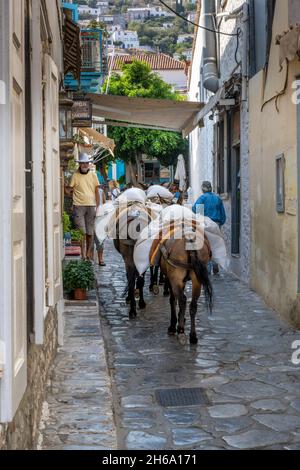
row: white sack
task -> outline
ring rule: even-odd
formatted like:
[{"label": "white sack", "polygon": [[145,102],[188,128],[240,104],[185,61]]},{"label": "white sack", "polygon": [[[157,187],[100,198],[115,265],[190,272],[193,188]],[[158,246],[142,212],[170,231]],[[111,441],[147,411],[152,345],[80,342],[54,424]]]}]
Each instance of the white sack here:
[{"label": "white sack", "polygon": [[134,249],[134,263],[140,275],[141,275],[149,268],[150,264],[149,256],[152,244],[154,239],[158,237],[161,226],[159,219],[156,219],[150,223],[141,233],[139,238],[136,243]]},{"label": "white sack", "polygon": [[145,203],[146,199],[146,195],[144,191],[142,189],[138,188],[132,188],[125,190],[116,200],[117,203],[136,202],[138,202]]},{"label": "white sack", "polygon": [[225,242],[223,236],[217,223],[216,223],[209,218],[204,216],[204,221],[205,233],[210,243],[212,252],[212,259],[222,267],[225,269],[228,269],[229,263]]},{"label": "white sack", "polygon": [[147,209],[150,209],[150,214],[152,218],[152,219],[156,219],[159,216],[162,211],[163,207],[159,204],[153,203],[149,201],[146,201],[146,205]]},{"label": "white sack", "polygon": [[174,195],[166,188],[162,186],[158,185],[153,185],[149,187],[147,191],[147,198],[149,199],[154,198],[158,196],[164,199],[168,199],[172,200],[174,197]]},{"label": "white sack", "polygon": [[[153,221],[142,231],[134,249],[134,263],[140,275],[146,271],[150,265],[150,261],[149,256],[152,245],[154,239],[158,237],[160,230],[167,228],[171,220],[181,220],[184,218],[189,221],[196,220],[196,215],[188,208],[181,206],[174,205],[163,209],[158,219]],[[205,233],[210,243],[212,252],[212,259],[226,269],[228,268],[229,261],[227,255],[225,242],[221,232],[219,226],[208,217],[202,217],[198,224],[204,224]]]},{"label": "white sack", "polygon": [[114,217],[115,213],[115,208],[112,202],[113,201],[108,201],[108,202],[100,206],[100,210],[99,207],[96,214],[95,225],[95,232],[98,239],[100,243],[103,243],[104,241],[107,237],[108,236],[107,231],[109,223],[112,217]]}]

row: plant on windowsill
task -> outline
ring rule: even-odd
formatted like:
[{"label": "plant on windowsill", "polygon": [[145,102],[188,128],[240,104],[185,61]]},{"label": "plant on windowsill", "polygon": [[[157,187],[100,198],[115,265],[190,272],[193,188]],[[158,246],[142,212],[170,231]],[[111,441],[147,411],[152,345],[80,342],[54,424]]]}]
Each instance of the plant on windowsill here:
[{"label": "plant on windowsill", "polygon": [[63,271],[63,282],[64,288],[67,292],[72,293],[75,300],[87,300],[87,291],[93,288],[95,279],[94,274],[92,263],[90,261],[82,260],[79,261],[72,261],[68,263],[65,267]]}]

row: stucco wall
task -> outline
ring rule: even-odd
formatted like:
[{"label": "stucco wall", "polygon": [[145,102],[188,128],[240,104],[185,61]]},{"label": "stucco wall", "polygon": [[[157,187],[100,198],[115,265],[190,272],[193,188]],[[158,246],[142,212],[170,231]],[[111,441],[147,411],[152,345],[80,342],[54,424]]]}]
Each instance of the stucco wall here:
[{"label": "stucco wall", "polygon": [[[289,69],[289,79],[285,95],[278,99],[278,111],[277,113],[274,100],[265,105],[261,112],[263,101],[269,99],[283,89],[286,76],[286,68],[279,72],[279,49],[274,40],[276,34],[283,32],[288,26],[287,2],[277,2],[275,14],[271,52],[265,92],[263,86],[263,72],[258,73],[250,82],[250,120],[249,137],[250,159],[250,190],[252,225],[252,238],[251,275],[253,288],[263,295],[267,303],[288,319],[295,322],[300,320],[299,314],[295,308],[297,297],[297,259],[298,255],[297,226],[297,144],[296,107],[292,100],[292,83],[300,72],[300,65],[298,61],[291,63]],[[276,194],[275,157],[283,153],[285,157],[285,180],[286,208],[285,213],[279,214],[276,210]]]},{"label": "stucco wall", "polygon": [[[213,180],[213,122],[208,119],[207,115],[204,120],[205,124],[205,128],[196,127],[190,135],[190,152],[189,163],[190,185],[193,191],[193,201],[194,203],[201,194],[201,184],[203,180]],[[202,57],[201,35],[198,30],[191,70],[190,82],[188,96],[188,100],[193,101],[201,101],[199,89],[200,74]],[[208,92],[204,95],[207,100],[211,94]]]},{"label": "stucco wall", "polygon": [[[249,172],[248,163],[249,159],[248,136],[249,121],[248,116],[248,102],[241,104],[241,137],[240,148],[241,170],[241,219],[240,256],[230,256],[230,270],[245,282],[249,284],[250,270],[250,215],[249,192]],[[206,180],[215,180],[213,144],[214,137],[213,130],[214,123],[206,116],[205,121],[205,127],[201,129],[195,129],[190,136],[190,156],[191,182],[195,198],[201,194],[201,181]],[[241,36],[238,51],[236,37],[219,35],[220,63],[219,61],[220,83],[222,83],[230,78],[235,69],[238,73],[241,68],[236,66],[241,59],[243,40]],[[198,99],[201,62],[202,60],[201,33],[197,37],[191,75],[189,95],[190,100]],[[223,195],[227,220],[223,230],[229,256],[231,252],[231,194]],[[220,31],[228,33],[234,32],[237,26],[241,27],[241,20],[231,19],[227,21],[222,19],[219,26]],[[245,0],[229,0],[223,12],[230,12],[243,4]],[[207,93],[207,100],[211,94]]]},{"label": "stucco wall", "polygon": [[155,71],[165,82],[171,85],[176,89],[180,88],[181,89],[186,89],[187,85],[187,77],[184,71],[185,70],[157,70],[159,71]]}]

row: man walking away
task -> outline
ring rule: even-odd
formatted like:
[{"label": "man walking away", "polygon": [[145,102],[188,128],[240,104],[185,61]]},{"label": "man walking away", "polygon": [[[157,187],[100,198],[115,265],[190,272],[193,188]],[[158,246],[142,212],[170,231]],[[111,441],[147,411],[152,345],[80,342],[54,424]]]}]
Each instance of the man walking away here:
[{"label": "man walking away", "polygon": [[94,225],[96,213],[96,207],[100,205],[99,184],[97,176],[95,172],[90,171],[90,160],[88,154],[80,154],[78,162],[79,166],[78,170],[74,173],[69,187],[73,193],[73,218],[75,226],[85,234],[85,239],[82,244],[82,257],[91,260],[93,256],[93,245]]},{"label": "man walking away", "polygon": [[[205,206],[204,207],[204,216],[209,218],[219,225],[219,227],[223,226],[226,221],[226,215],[223,203],[220,197],[216,194],[212,192],[212,184],[208,181],[204,181],[202,184],[202,189],[203,193],[198,199],[192,208],[192,209],[195,214],[200,213],[201,205]],[[217,263],[213,262],[213,274],[219,274],[219,268]]]}]

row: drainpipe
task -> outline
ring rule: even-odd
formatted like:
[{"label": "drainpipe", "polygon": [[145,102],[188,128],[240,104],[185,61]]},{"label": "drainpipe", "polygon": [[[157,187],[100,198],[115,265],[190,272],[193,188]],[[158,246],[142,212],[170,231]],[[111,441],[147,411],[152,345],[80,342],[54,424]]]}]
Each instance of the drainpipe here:
[{"label": "drainpipe", "polygon": [[[203,58],[203,84],[204,88],[214,93],[216,93],[219,88],[219,83],[217,65],[216,33],[211,31],[202,30]],[[200,25],[211,30],[216,30],[215,25],[214,16],[216,12],[216,7],[215,3],[211,0],[203,0],[202,14],[200,20]]]},{"label": "drainpipe", "polygon": [[249,65],[249,13],[249,6],[247,1],[243,5],[242,28],[242,38],[243,42],[242,49],[242,101],[247,101],[247,90],[249,73],[248,69]]}]

